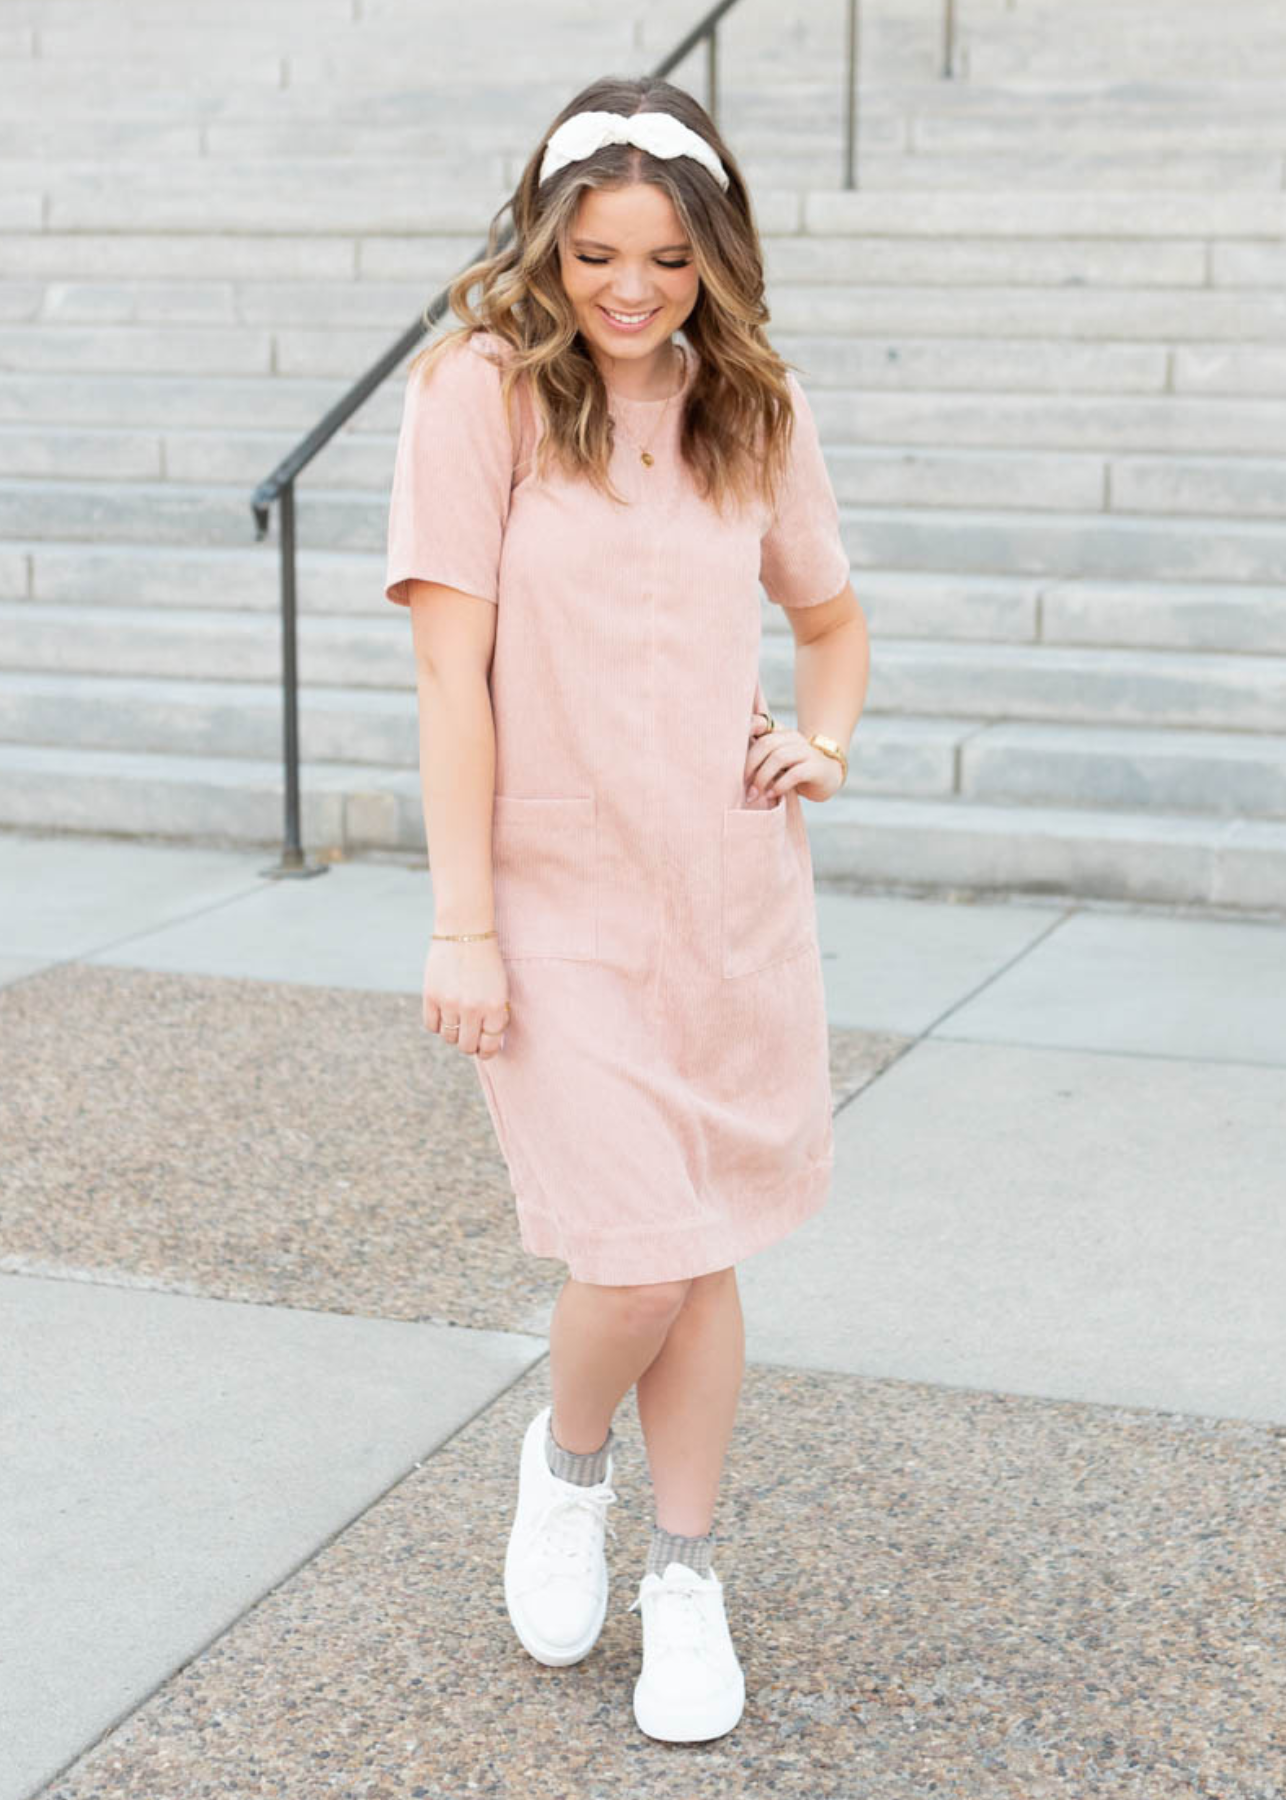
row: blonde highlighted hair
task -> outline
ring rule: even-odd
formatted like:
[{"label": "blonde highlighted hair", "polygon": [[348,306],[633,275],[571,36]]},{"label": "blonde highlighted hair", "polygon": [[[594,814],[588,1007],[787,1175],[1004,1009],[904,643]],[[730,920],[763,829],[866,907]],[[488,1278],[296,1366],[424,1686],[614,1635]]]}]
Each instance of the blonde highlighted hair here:
[{"label": "blonde highlighted hair", "polygon": [[[608,474],[612,443],[608,393],[597,365],[586,347],[559,272],[560,249],[568,249],[583,191],[652,182],[668,194],[689,240],[700,280],[697,299],[682,328],[699,361],[681,420],[680,449],[701,494],[721,509],[729,499],[741,505],[758,495],[772,507],[785,471],[793,414],[786,363],[767,342],[762,253],[748,193],[737,165],[706,111],[692,96],[662,78],[649,77],[596,79],[572,99],[544,133],[513,194],[491,219],[486,256],[460,272],[449,288],[449,307],[465,324],[441,334],[411,360],[409,378],[425,378],[449,345],[488,331],[506,342],[501,388],[507,407],[516,382],[525,379],[540,427],[535,473],[544,474],[551,458],[619,501]],[[610,144],[538,182],[547,137],[567,118],[584,110],[669,112],[709,142],[730,177],[726,192],[700,163],[688,157],[658,158],[630,144]],[[505,212],[512,210],[514,236],[503,249],[497,248]],[[481,290],[475,306],[468,297],[474,286]]]}]

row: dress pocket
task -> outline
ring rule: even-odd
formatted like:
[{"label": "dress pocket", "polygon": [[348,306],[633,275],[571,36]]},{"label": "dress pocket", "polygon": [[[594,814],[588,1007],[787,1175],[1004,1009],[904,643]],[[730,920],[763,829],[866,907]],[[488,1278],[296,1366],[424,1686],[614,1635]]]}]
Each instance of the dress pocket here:
[{"label": "dress pocket", "polygon": [[492,821],[492,857],[497,943],[502,958],[553,957],[592,959],[597,955],[596,852],[595,797],[532,797],[495,794]]},{"label": "dress pocket", "polygon": [[769,808],[725,808],[722,853],[722,973],[725,978],[743,976],[801,953],[814,943],[813,902],[793,833],[785,795]]}]

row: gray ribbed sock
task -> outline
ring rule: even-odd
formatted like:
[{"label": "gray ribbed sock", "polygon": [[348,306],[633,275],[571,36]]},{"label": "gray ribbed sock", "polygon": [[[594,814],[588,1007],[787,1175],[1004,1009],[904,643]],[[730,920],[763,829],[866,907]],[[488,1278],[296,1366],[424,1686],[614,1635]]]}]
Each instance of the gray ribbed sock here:
[{"label": "gray ribbed sock", "polygon": [[645,1572],[663,1575],[666,1567],[672,1561],[678,1561],[692,1568],[703,1577],[710,1576],[714,1537],[713,1533],[695,1537],[670,1534],[654,1523]]},{"label": "gray ribbed sock", "polygon": [[596,1485],[606,1480],[608,1455],[614,1440],[614,1431],[610,1426],[604,1442],[597,1450],[587,1453],[573,1453],[560,1446],[552,1434],[552,1410],[547,1423],[545,1442],[546,1461],[554,1475],[566,1481],[579,1485]]}]

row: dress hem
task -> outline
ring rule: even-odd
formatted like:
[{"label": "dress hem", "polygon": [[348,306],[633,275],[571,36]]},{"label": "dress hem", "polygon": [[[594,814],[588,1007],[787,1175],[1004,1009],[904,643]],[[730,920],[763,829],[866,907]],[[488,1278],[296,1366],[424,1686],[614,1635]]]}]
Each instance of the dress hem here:
[{"label": "dress hem", "polygon": [[[700,1221],[686,1228],[683,1246],[656,1244],[654,1233],[608,1236],[593,1241],[578,1231],[576,1248],[569,1248],[556,1220],[545,1210],[528,1206],[516,1195],[521,1244],[531,1255],[563,1261],[574,1279],[601,1285],[639,1285],[692,1278],[727,1267],[783,1238],[821,1210],[829,1198],[833,1177],[834,1151],[811,1163],[772,1210],[736,1224],[726,1220]],[[666,1235],[674,1236],[677,1228],[670,1226]]]}]

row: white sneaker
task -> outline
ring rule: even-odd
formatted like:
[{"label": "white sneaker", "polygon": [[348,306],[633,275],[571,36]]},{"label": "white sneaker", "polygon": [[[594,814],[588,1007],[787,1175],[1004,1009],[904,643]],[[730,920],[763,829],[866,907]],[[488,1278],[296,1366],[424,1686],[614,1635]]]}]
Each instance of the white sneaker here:
[{"label": "white sneaker", "polygon": [[505,1559],[504,1584],[508,1613],[523,1647],[540,1663],[559,1667],[581,1660],[596,1643],[605,1618],[608,1596],[608,1573],[604,1542],[607,1507],[618,1498],[611,1486],[612,1456],[608,1453],[606,1479],[595,1485],[580,1485],[559,1479],[548,1466],[545,1441],[551,1406],[544,1407],[529,1424],[524,1437],[520,1461],[518,1501]]},{"label": "white sneaker", "polygon": [[651,1572],[642,1577],[638,1595],[629,1610],[641,1609],[643,1630],[643,1668],[634,1688],[634,1713],[639,1728],[651,1737],[674,1742],[702,1741],[723,1735],[736,1725],[744,1710],[745,1679],[728,1631],[721,1582],[713,1571],[705,1578],[683,1562],[670,1561],[662,1575]]}]

